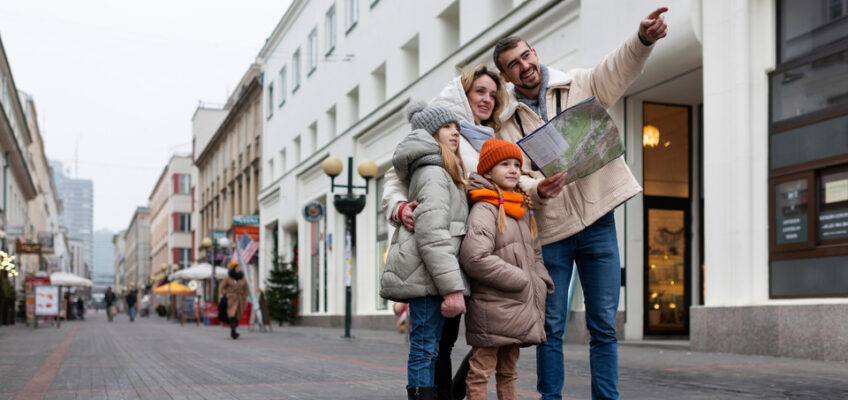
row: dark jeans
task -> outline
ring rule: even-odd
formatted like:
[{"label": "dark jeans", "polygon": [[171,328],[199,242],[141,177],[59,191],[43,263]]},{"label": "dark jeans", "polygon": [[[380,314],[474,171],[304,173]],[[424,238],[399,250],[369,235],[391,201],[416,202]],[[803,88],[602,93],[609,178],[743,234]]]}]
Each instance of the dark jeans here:
[{"label": "dark jeans", "polygon": [[445,319],[441,313],[442,296],[426,295],[428,296],[413,298],[408,300],[410,322],[411,326],[409,336],[410,346],[407,370],[408,378],[408,388],[423,387],[431,387],[435,385],[436,358],[439,352],[439,344]]},{"label": "dark jeans", "polygon": [[439,350],[436,362],[435,377],[435,383],[439,400],[461,399],[465,394],[465,381],[468,371],[468,362],[471,351],[464,358],[457,371],[456,377],[452,376],[452,371],[451,352],[456,342],[457,341],[462,315],[451,318],[446,318],[443,326],[441,338],[439,344]]},{"label": "dark jeans", "polygon": [[547,341],[537,347],[537,388],[543,399],[563,399],[561,394],[564,383],[564,366],[563,339],[568,324],[565,318],[568,299],[568,289],[575,262],[584,294],[587,327],[590,335],[590,362],[592,399],[616,399],[620,396],[617,389],[618,379],[618,363],[615,318],[619,303],[621,272],[614,217],[611,212],[572,237],[542,246],[544,263],[554,282],[556,291],[546,298],[545,328]]}]

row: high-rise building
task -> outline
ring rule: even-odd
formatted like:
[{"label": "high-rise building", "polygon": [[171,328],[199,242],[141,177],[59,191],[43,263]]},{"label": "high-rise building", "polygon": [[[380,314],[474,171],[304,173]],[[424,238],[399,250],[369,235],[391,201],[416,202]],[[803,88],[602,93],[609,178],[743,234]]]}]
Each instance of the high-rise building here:
[{"label": "high-rise building", "polygon": [[92,279],[95,291],[105,290],[106,287],[111,285],[114,281],[114,245],[112,241],[115,233],[107,229],[100,229],[94,233],[94,259]]},{"label": "high-rise building", "polygon": [[94,256],[93,213],[93,181],[89,179],[81,179],[73,178],[65,174],[62,163],[56,160],[51,160],[50,164],[53,170],[56,188],[64,209],[60,215],[60,223],[68,229],[69,239],[83,242],[83,261],[88,269],[92,268]]}]

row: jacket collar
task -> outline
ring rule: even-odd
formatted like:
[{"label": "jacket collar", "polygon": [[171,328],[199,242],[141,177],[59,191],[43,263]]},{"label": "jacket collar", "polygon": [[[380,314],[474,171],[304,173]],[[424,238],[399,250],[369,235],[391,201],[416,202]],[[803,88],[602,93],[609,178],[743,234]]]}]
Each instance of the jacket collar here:
[{"label": "jacket collar", "polygon": [[[554,89],[560,89],[570,87],[575,74],[575,70],[569,70],[567,73],[554,68],[546,66],[548,70],[549,76],[547,91],[549,93]],[[515,95],[515,88],[512,83],[508,83],[506,87],[509,97],[508,105],[506,106],[500,121],[505,122],[512,118],[514,114],[519,107],[523,107],[526,112],[533,112],[530,108],[525,105],[520,103]]]}]

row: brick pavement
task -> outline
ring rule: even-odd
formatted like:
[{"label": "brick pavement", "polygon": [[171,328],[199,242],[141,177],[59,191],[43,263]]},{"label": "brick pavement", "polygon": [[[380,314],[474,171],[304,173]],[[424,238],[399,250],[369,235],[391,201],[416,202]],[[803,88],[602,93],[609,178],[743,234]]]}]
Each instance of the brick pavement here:
[{"label": "brick pavement", "polygon": [[[306,327],[276,327],[273,333],[249,332],[242,326],[242,337],[236,341],[230,340],[226,328],[189,325],[183,327],[158,317],[139,318],[133,324],[122,314],[110,325],[102,312],[98,315],[89,313],[86,321],[63,324],[60,329],[42,326],[35,330],[21,325],[0,328],[0,399],[383,399],[403,399],[407,345],[403,336],[393,332],[354,330],[355,340],[341,339],[342,330]],[[623,399],[848,399],[848,364],[770,357],[689,352],[679,346],[670,348],[625,345],[620,349],[620,388]],[[572,399],[589,399],[588,347],[569,344],[566,349],[566,395]],[[519,364],[519,399],[535,399],[535,356],[533,348],[523,349]],[[461,339],[453,356],[457,363],[468,348]]]}]

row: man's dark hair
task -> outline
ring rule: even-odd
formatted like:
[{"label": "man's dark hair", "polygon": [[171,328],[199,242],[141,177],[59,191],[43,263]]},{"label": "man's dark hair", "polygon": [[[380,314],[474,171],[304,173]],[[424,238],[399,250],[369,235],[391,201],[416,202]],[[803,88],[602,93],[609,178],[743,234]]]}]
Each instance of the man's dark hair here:
[{"label": "man's dark hair", "polygon": [[493,60],[498,69],[502,72],[505,72],[505,68],[501,66],[498,59],[501,53],[505,51],[510,50],[518,46],[518,44],[523,42],[529,49],[529,44],[523,39],[519,37],[515,36],[511,36],[500,39],[496,43],[494,49],[493,56]]}]

